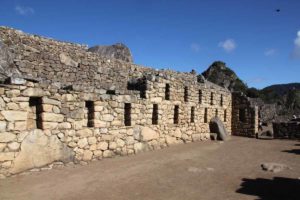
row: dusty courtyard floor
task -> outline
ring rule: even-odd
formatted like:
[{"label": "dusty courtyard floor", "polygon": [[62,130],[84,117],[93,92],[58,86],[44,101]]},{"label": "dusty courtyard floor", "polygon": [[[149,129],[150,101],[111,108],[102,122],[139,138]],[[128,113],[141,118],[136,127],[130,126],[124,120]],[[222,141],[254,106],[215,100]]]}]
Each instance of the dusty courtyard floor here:
[{"label": "dusty courtyard floor", "polygon": [[[48,199],[62,199],[66,200],[81,199],[103,199],[108,200],[112,199],[133,200],[163,199],[182,200],[190,199],[205,200],[226,200],[233,199],[237,200],[248,199],[278,199],[285,200],[300,199],[300,142],[284,140],[260,140],[238,137],[232,137],[230,141],[222,143],[218,142],[200,142],[183,145],[176,145],[166,149],[143,153],[134,156],[122,157],[95,162],[87,166],[74,166],[33,173],[29,175],[0,180],[0,199],[18,199],[22,200],[29,199],[43,200]],[[293,169],[275,173],[262,171],[260,165],[264,162],[276,162],[286,164]]]}]

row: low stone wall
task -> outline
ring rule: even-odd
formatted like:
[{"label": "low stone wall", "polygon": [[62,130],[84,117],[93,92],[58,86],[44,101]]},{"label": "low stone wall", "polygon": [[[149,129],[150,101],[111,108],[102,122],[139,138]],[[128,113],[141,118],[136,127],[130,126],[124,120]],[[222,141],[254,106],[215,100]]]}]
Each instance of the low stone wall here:
[{"label": "low stone wall", "polygon": [[[128,155],[150,150],[163,148],[169,145],[209,139],[209,120],[217,114],[221,119],[227,118],[224,123],[227,129],[231,132],[231,94],[225,91],[217,92],[211,88],[203,88],[201,103],[199,101],[199,97],[193,88],[189,88],[187,95],[188,100],[186,103],[184,95],[178,95],[185,92],[175,83],[170,86],[170,100],[165,100],[165,79],[158,79],[153,82],[147,82],[148,89],[146,93],[146,98],[142,98],[137,95],[122,95],[108,94],[103,90],[102,94],[80,92],[63,90],[54,85],[45,85],[37,83],[28,82],[24,85],[1,85],[0,91],[0,176],[8,176],[31,169],[43,167],[58,161],[79,163],[83,164],[91,161],[118,155]],[[178,106],[178,115],[177,124],[174,124],[174,106]],[[216,96],[222,92],[222,106]],[[215,98],[211,104],[211,91],[215,91]],[[130,112],[126,111],[126,104],[130,104]],[[130,124],[126,126],[125,121],[129,116]],[[154,117],[154,105],[157,105],[157,110]],[[228,112],[228,116],[224,116],[224,111]]]},{"label": "low stone wall", "polygon": [[300,122],[279,122],[277,123],[273,123],[274,137],[275,138],[280,139],[284,138],[295,139],[300,139]]},{"label": "low stone wall", "polygon": [[255,137],[256,133],[258,133],[258,107],[254,105],[254,106],[250,103],[252,103],[251,99],[240,93],[233,93],[232,98],[232,130],[233,134],[238,136]]}]

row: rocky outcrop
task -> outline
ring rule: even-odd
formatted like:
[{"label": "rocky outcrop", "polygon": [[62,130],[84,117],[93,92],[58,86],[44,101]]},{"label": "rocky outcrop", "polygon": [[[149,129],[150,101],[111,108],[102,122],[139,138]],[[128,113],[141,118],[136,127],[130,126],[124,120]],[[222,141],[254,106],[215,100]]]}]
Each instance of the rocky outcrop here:
[{"label": "rocky outcrop", "polygon": [[133,61],[132,55],[129,48],[125,45],[121,43],[116,43],[116,44],[109,46],[101,46],[99,45],[89,48],[88,51],[96,53],[103,57],[110,58],[118,59],[121,60],[132,63]]},{"label": "rocky outcrop", "polygon": [[227,67],[225,63],[220,61],[216,61],[205,71],[201,74],[205,77],[204,78],[218,85],[226,88],[230,90],[231,91],[246,92],[247,88],[246,84],[240,79],[238,77],[235,73],[234,71]]}]

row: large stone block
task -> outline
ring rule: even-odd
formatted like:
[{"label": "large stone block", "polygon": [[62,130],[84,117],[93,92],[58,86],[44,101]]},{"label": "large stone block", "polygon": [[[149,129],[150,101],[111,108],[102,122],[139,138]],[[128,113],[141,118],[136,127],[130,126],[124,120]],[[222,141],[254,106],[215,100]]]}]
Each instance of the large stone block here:
[{"label": "large stone block", "polygon": [[26,96],[30,96],[41,97],[47,95],[47,92],[42,89],[38,88],[29,88],[25,89],[22,93],[22,95]]},{"label": "large stone block", "polygon": [[68,148],[67,145],[62,143],[55,135],[47,136],[41,131],[43,130],[35,129],[28,134],[21,144],[21,148],[20,153],[16,157],[13,163],[13,168],[9,171],[14,174],[30,169],[44,166],[51,163],[55,161],[68,162],[73,160],[74,156],[72,149]]},{"label": "large stone block", "polygon": [[27,117],[28,113],[24,111],[20,111],[4,110],[6,111],[1,111],[1,113],[7,121],[23,121],[27,120]]},{"label": "large stone block", "polygon": [[142,141],[149,141],[154,139],[158,139],[159,138],[159,134],[155,131],[152,129],[148,127],[143,127],[141,131],[141,137]]},{"label": "large stone block", "polygon": [[54,122],[63,122],[64,118],[65,117],[61,114],[49,113],[43,112],[42,115],[42,119],[43,121]]}]

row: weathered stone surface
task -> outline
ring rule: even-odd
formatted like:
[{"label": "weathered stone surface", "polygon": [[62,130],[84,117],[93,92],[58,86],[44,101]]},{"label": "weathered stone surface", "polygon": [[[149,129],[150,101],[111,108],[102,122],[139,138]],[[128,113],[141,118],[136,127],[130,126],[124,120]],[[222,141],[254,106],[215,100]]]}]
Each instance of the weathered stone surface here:
[{"label": "weathered stone surface", "polygon": [[117,148],[117,143],[115,142],[110,142],[109,145],[109,149],[113,150]]},{"label": "weathered stone surface", "polygon": [[118,147],[123,147],[125,144],[125,142],[121,139],[117,139],[116,142]]},{"label": "weathered stone surface", "polygon": [[108,143],[106,142],[101,142],[97,145],[97,149],[103,150],[107,150],[108,148]]},{"label": "weathered stone surface", "polygon": [[166,137],[166,141],[168,145],[176,144],[177,142],[176,138],[175,137],[167,136]]},{"label": "weathered stone surface", "polygon": [[80,139],[78,142],[78,147],[83,148],[88,145],[88,141],[87,138],[82,138],[84,139]]},{"label": "weathered stone surface", "polygon": [[49,113],[43,112],[41,116],[42,116],[42,120],[44,121],[53,122],[62,122],[64,120],[64,116],[61,114]]},{"label": "weathered stone surface", "polygon": [[97,138],[95,137],[89,137],[88,139],[88,143],[91,145],[98,143],[97,142]]},{"label": "weathered stone surface", "polygon": [[2,132],[6,131],[6,129],[7,123],[4,121],[0,121],[0,132]]},{"label": "weathered stone surface", "polygon": [[113,58],[122,60],[127,62],[131,62],[132,63],[133,61],[131,53],[128,47],[123,44],[119,43],[109,46],[96,46],[89,48],[89,50],[88,51],[96,53],[100,55],[101,56],[108,58]]},{"label": "weathered stone surface", "polygon": [[93,135],[93,133],[91,129],[86,128],[84,129],[78,130],[76,133],[76,135],[80,137],[81,138],[85,137],[89,137]]},{"label": "weathered stone surface", "polygon": [[43,123],[42,127],[43,125],[43,129],[56,129],[58,125],[58,123],[56,122],[43,122],[42,125]]},{"label": "weathered stone surface", "polygon": [[112,157],[113,156],[113,152],[109,150],[105,150],[103,153],[103,157],[106,158]]},{"label": "weathered stone surface", "polygon": [[47,95],[47,94],[48,93],[43,90],[39,88],[29,88],[25,89],[22,93],[22,95],[26,96],[30,96],[41,97]]},{"label": "weathered stone surface", "polygon": [[218,139],[222,140],[226,140],[228,135],[228,134],[225,127],[223,123],[218,117],[214,117],[210,122],[210,132],[215,133],[219,134],[218,135]]},{"label": "weathered stone surface", "polygon": [[0,152],[1,152],[5,149],[6,145],[6,143],[0,143]]},{"label": "weathered stone surface", "polygon": [[103,121],[108,121],[109,122],[113,121],[114,118],[113,115],[109,114],[105,114],[107,115],[103,115]]},{"label": "weathered stone surface", "polygon": [[60,57],[60,61],[64,64],[69,66],[76,67],[78,66],[78,62],[75,61],[64,53],[62,53],[58,56]]},{"label": "weathered stone surface", "polygon": [[13,160],[15,155],[15,153],[13,152],[0,152],[0,162],[5,161]]},{"label": "weathered stone surface", "polygon": [[141,131],[141,137],[142,141],[149,141],[154,139],[158,139],[159,138],[159,134],[155,131],[148,127],[143,127]]},{"label": "weathered stone surface", "polygon": [[46,136],[41,130],[35,129],[28,134],[21,144],[21,148],[20,152],[13,162],[13,168],[9,171],[14,174],[21,172],[25,170],[44,166],[51,163],[55,161],[69,162],[73,160],[74,155],[72,149],[68,148],[67,145],[63,144],[55,135],[50,136]]},{"label": "weathered stone surface", "polygon": [[10,142],[14,140],[16,137],[16,135],[12,133],[8,132],[2,132],[4,133],[0,133],[0,143]]},{"label": "weathered stone surface", "polygon": [[62,122],[64,123],[59,123],[58,126],[59,129],[71,129],[71,124],[68,122]]},{"label": "weathered stone surface", "polygon": [[145,144],[141,143],[135,143],[134,145],[134,149],[135,153],[143,152],[143,151],[147,150],[147,148]]},{"label": "weathered stone surface", "polygon": [[23,121],[24,119],[24,122],[27,118],[27,112],[22,111],[18,111],[4,110],[5,111],[1,111],[1,113],[7,121]]},{"label": "weathered stone surface", "polygon": [[93,152],[89,150],[85,150],[83,154],[83,160],[86,161],[90,161],[92,159],[93,153]]},{"label": "weathered stone surface", "polygon": [[8,146],[9,150],[13,151],[17,151],[19,149],[20,145],[18,142],[11,142],[13,143],[9,143]]}]

